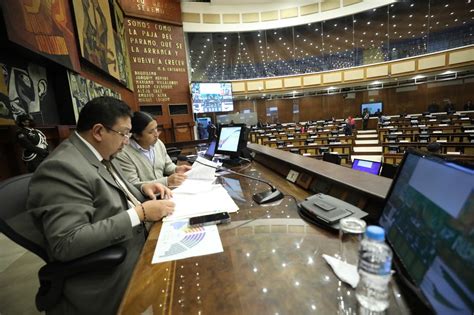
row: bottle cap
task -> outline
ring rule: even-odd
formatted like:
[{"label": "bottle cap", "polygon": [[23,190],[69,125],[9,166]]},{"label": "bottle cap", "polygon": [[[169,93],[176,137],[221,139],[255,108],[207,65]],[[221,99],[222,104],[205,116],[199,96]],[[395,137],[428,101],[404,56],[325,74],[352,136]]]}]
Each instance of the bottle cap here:
[{"label": "bottle cap", "polygon": [[371,225],[367,227],[365,235],[367,236],[365,237],[378,241],[384,241],[385,239],[385,233],[384,229],[378,226],[372,225]]}]

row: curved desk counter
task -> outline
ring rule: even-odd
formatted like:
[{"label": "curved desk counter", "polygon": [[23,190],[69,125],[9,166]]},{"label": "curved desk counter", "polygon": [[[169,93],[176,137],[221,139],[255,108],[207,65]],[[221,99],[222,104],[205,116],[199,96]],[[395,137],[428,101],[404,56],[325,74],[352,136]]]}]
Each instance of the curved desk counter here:
[{"label": "curved desk counter", "polygon": [[290,170],[295,170],[309,178],[308,179],[309,185],[300,185],[313,193],[325,193],[348,202],[355,205],[369,213],[369,217],[372,222],[376,221],[383,207],[385,198],[392,182],[391,179],[357,171],[350,169],[350,168],[303,156],[257,144],[248,144],[248,148],[255,154],[254,159],[271,169],[285,178]]},{"label": "curved desk counter", "polygon": [[[232,223],[218,226],[224,250],[222,253],[157,264],[151,262],[161,227],[160,223],[154,224],[119,310],[119,314],[300,314],[334,314],[338,313],[355,314],[357,309],[354,289],[337,278],[321,255],[325,254],[334,255],[339,247],[337,234],[308,224],[299,218],[294,199],[288,196],[275,204],[260,206],[252,201],[251,195],[269,188],[265,184],[234,175],[219,179],[241,209],[231,215]],[[240,170],[248,175],[257,176],[270,181],[287,195],[293,195],[299,202],[311,194],[258,163],[254,162]],[[391,304],[388,314],[408,313],[404,300],[399,293],[397,284],[391,286]]]}]

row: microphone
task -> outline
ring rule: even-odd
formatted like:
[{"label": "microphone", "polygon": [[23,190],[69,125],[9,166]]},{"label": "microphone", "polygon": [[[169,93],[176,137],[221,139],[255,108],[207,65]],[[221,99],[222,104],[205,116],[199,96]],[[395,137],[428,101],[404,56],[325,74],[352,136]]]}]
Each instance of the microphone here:
[{"label": "microphone", "polygon": [[254,180],[267,184],[271,189],[270,191],[266,191],[254,194],[251,198],[258,204],[264,204],[280,200],[284,198],[283,193],[277,189],[273,185],[266,181],[252,176],[236,172],[232,170],[225,168],[214,167],[200,162],[196,160],[196,162],[202,165],[213,168],[217,170],[224,170],[237,175]]}]

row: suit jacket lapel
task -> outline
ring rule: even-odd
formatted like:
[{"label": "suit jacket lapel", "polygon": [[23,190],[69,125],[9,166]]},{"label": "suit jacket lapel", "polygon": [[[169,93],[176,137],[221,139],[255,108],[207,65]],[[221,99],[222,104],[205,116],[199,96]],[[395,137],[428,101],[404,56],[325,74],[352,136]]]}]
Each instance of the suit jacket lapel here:
[{"label": "suit jacket lapel", "polygon": [[[103,165],[91,151],[78,137],[74,132],[69,138],[71,142],[89,162],[98,169],[98,174],[106,181],[117,189],[127,198],[127,197],[123,191],[118,185],[104,165]],[[112,159],[111,162],[116,172],[120,177],[129,190],[139,201],[143,202],[145,198],[137,189],[126,180],[121,171],[119,164]]]},{"label": "suit jacket lapel", "polygon": [[122,191],[111,175],[106,168],[97,158],[91,151],[78,137],[74,132],[69,138],[71,142],[80,152],[88,161],[90,164],[96,167],[100,176],[111,185],[118,189],[118,190]]}]

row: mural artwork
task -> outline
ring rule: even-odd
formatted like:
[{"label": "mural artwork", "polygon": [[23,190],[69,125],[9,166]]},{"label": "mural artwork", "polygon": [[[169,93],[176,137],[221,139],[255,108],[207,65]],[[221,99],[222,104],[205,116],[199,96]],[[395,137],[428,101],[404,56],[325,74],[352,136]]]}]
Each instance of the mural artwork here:
[{"label": "mural artwork", "polygon": [[114,10],[115,24],[117,27],[117,32],[114,32],[115,44],[117,51],[117,63],[119,68],[120,76],[120,80],[126,85],[128,89],[133,90],[133,84],[128,51],[125,40],[126,39],[124,23],[124,14],[116,0],[114,2]]},{"label": "mural artwork", "polygon": [[9,39],[14,42],[68,68],[76,71],[80,70],[79,58],[73,29],[69,3],[68,0],[3,0],[3,12]]},{"label": "mural artwork", "polygon": [[88,101],[96,97],[103,96],[111,96],[116,98],[121,99],[121,95],[120,94],[93,81],[87,79],[79,75],[72,72],[68,72],[68,77],[73,108],[76,122],[77,122],[78,116],[81,110]]},{"label": "mural artwork", "polygon": [[24,67],[9,66],[5,63],[0,63],[2,71],[0,79],[0,124],[14,124],[14,120],[21,114],[41,115],[41,109],[46,95],[48,91],[48,83],[46,73],[46,69],[40,66],[31,63]]},{"label": "mural artwork", "polygon": [[119,68],[117,64],[117,55],[114,34],[108,1],[106,0],[73,0],[73,4],[76,22],[77,32],[79,39],[82,57],[119,80],[120,76]]}]

